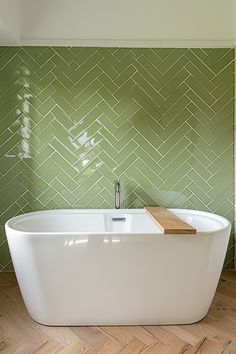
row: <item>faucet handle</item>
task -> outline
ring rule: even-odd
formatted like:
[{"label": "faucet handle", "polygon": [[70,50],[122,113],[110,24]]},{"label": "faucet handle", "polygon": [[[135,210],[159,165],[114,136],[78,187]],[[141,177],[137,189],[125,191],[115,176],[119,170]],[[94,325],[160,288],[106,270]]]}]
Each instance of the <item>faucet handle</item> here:
[{"label": "faucet handle", "polygon": [[115,189],[115,207],[116,209],[120,209],[120,184],[119,180],[115,180],[114,182],[116,183],[114,183]]},{"label": "faucet handle", "polygon": [[115,187],[115,191],[118,192],[120,192],[120,184],[119,180],[115,180],[114,183]]}]

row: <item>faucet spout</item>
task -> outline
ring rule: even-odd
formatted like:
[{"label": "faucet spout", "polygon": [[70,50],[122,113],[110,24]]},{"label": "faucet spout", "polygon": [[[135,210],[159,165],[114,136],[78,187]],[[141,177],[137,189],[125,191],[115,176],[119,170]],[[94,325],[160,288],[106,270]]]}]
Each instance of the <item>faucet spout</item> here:
[{"label": "faucet spout", "polygon": [[120,191],[121,189],[119,180],[115,180],[114,184],[115,188],[115,207],[116,209],[120,209]]}]

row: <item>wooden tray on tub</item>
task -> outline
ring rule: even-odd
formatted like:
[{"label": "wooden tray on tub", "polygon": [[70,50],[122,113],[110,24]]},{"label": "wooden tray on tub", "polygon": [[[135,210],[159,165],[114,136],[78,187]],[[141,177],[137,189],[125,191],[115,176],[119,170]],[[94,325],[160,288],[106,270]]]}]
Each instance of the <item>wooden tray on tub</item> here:
[{"label": "wooden tray on tub", "polygon": [[160,207],[144,207],[145,212],[149,215],[152,219],[163,232],[165,234],[196,234],[196,229],[193,228],[193,227],[182,220],[168,210],[164,208]]}]

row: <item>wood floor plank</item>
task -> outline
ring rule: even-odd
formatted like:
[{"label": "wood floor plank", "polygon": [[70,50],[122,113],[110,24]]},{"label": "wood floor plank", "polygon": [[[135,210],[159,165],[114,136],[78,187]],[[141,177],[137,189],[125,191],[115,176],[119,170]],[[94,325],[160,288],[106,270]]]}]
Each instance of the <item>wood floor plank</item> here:
[{"label": "wood floor plank", "polygon": [[92,348],[88,345],[84,344],[79,340],[78,341],[70,345],[65,348],[64,348],[57,353],[61,354],[86,354],[89,352],[87,351],[91,349]]},{"label": "wood floor plank", "polygon": [[159,341],[155,343],[145,347],[142,351],[142,354],[163,354],[166,348],[166,345]]},{"label": "wood floor plank", "polygon": [[94,347],[85,352],[87,354],[115,354],[120,353],[120,352],[123,348],[123,347],[118,341],[117,341],[109,338],[105,339],[99,343]]},{"label": "wood floor plank", "polygon": [[155,340],[154,336],[149,333],[144,327],[138,326],[125,326],[121,329],[126,333],[127,333],[133,337],[134,338],[139,339],[139,340],[147,345],[151,344],[155,342]]},{"label": "wood floor plank", "polygon": [[179,338],[177,338],[169,345],[165,347],[162,354],[168,354],[187,353],[187,351],[192,349],[192,346],[188,343],[187,343]]},{"label": "wood floor plank", "polygon": [[144,326],[145,329],[157,339],[161,342],[165,344],[168,344],[172,342],[175,337],[176,336],[168,332],[168,327],[160,326]]},{"label": "wood floor plank", "polygon": [[180,326],[168,326],[167,329],[168,332],[170,332],[170,334],[174,335],[178,338],[182,339],[185,342],[190,344],[194,346],[194,345],[198,343],[199,339],[198,336],[195,335],[190,332],[189,332],[187,328],[184,328]]},{"label": "wood floor plank", "polygon": [[104,333],[105,335],[117,340],[122,344],[125,346],[128,343],[133,339],[133,336],[126,331],[125,331],[124,327],[120,326],[114,327],[116,326],[109,327],[105,326],[107,327],[100,327],[100,328]]},{"label": "wood floor plank", "polygon": [[184,353],[189,354],[193,354],[197,353],[206,354],[222,354],[227,347],[230,343],[230,341],[227,341],[227,342],[223,344],[217,343],[213,341],[206,337],[205,337],[195,346],[192,348],[190,348]]},{"label": "wood floor plank", "polygon": [[[48,337],[52,339],[56,342],[60,344],[61,346],[65,348],[73,344],[78,342],[79,340],[78,336],[69,328],[71,327],[59,327],[45,326],[41,326],[43,333],[45,333]],[[83,344],[84,343],[80,340],[81,343]]]},{"label": "wood floor plank", "polygon": [[106,338],[105,334],[101,333],[103,332],[101,331],[95,327],[70,327],[70,331],[71,330],[86,344],[93,346],[97,345],[97,344]]},{"label": "wood floor plank", "polygon": [[201,354],[236,354],[236,271],[224,271],[221,277],[216,294],[208,314],[203,320],[195,324],[174,326],[114,326],[92,327],[54,327],[41,325],[33,321],[29,316],[22,300],[14,273],[0,273],[0,354],[116,354]]},{"label": "wood floor plank", "polygon": [[53,340],[49,340],[43,344],[33,352],[31,353],[38,354],[53,354],[60,353],[60,351],[64,348],[61,345]]},{"label": "wood floor plank", "polygon": [[142,353],[144,348],[147,347],[144,343],[136,338],[134,338],[118,353],[123,354],[130,354],[130,353],[134,354],[138,354]]}]

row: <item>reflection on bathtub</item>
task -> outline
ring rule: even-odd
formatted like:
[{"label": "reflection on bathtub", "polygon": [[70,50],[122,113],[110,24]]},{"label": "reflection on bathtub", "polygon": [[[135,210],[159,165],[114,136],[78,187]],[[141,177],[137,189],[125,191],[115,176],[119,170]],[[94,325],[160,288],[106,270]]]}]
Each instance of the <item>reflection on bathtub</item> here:
[{"label": "reflection on bathtub", "polygon": [[[41,323],[49,325],[83,325],[125,325],[184,324],[198,321],[206,315],[214,295],[222,268],[230,233],[230,222],[224,218],[210,213],[187,210],[173,209],[173,213],[196,228],[197,235],[164,235],[143,209],[117,210],[62,210],[31,213],[11,219],[6,225],[7,236],[15,269],[25,303],[32,318]],[[126,218],[125,222],[112,222],[111,219],[119,217]]]}]

